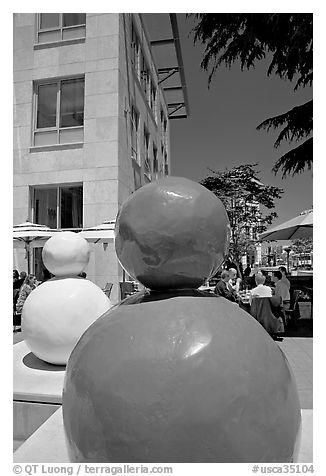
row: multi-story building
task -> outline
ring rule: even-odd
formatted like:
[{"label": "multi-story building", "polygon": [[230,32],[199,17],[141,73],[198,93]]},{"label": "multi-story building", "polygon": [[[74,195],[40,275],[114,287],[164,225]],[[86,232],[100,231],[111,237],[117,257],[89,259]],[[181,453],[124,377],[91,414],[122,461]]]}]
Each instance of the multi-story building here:
[{"label": "multi-story building", "polygon": [[[14,224],[30,221],[56,228],[75,230],[96,225],[115,218],[123,201],[140,186],[170,173],[170,151],[169,132],[171,119],[187,116],[188,109],[176,14],[158,14],[16,13],[14,17],[14,209]],[[123,278],[123,272],[117,260],[112,242],[107,246],[91,245],[91,259],[86,271],[89,278],[101,287],[107,282],[113,282],[112,301],[119,300],[119,283]],[[33,268],[40,280],[42,271],[41,248],[34,248]],[[16,250],[13,264],[21,270],[26,268],[24,250]],[[170,57],[174,54],[173,64],[164,62],[164,57]],[[158,24],[165,28],[157,38]],[[170,55],[161,55],[168,50]]]}]

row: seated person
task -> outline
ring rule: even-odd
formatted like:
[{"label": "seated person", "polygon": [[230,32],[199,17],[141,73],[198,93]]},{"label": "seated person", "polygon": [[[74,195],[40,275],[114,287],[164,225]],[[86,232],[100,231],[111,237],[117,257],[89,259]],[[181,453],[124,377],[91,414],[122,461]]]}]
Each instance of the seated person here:
[{"label": "seated person", "polygon": [[214,291],[217,295],[221,296],[233,302],[237,302],[237,296],[235,291],[229,284],[230,278],[229,271],[225,270],[223,270],[221,274],[221,278],[219,282],[217,284]]},{"label": "seated person", "polygon": [[256,297],[271,297],[272,295],[272,291],[270,287],[265,285],[264,285],[266,277],[261,273],[256,273],[255,278],[256,287],[254,288],[250,291],[250,302],[251,304],[253,298]]},{"label": "seated person", "polygon": [[19,276],[19,274],[17,270],[13,270],[14,281],[13,282],[13,309],[15,312],[16,308],[17,302],[19,295],[20,290],[23,284],[26,277],[26,272],[22,271]]},{"label": "seated person", "polygon": [[35,275],[31,274],[27,275],[21,288],[19,294],[16,306],[16,309],[17,313],[21,314],[22,312],[23,306],[26,300],[29,295],[36,287],[36,279]]},{"label": "seated person", "polygon": [[267,271],[262,270],[261,273],[264,275],[265,279],[265,285],[270,287],[271,288],[273,287],[273,283],[270,275]]},{"label": "seated person", "polygon": [[251,268],[249,264],[248,264],[244,271],[244,277],[249,277],[251,273]]},{"label": "seated person", "polygon": [[282,279],[282,275],[281,271],[277,271],[273,272],[273,280],[275,284],[274,293],[274,295],[281,298],[282,305],[284,310],[288,310],[290,307],[290,292],[288,284]]},{"label": "seated person", "polygon": [[240,290],[241,278],[237,277],[237,271],[235,268],[231,268],[227,271],[229,271],[229,278],[230,276],[229,283],[229,288],[235,289],[234,290],[237,294]]},{"label": "seated person", "polygon": [[[22,286],[24,282],[27,275],[25,271],[22,271],[20,274],[15,280],[14,278],[13,288],[16,289],[20,289]],[[16,276],[18,275],[15,273],[13,274]],[[14,271],[16,271],[15,269]],[[18,271],[16,272],[18,273]]]}]

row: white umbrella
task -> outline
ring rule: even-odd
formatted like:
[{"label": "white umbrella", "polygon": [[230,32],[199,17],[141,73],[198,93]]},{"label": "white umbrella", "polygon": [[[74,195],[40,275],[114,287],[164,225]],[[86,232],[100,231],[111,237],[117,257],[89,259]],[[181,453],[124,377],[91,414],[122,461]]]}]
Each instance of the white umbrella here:
[{"label": "white umbrella", "polygon": [[28,273],[30,273],[30,248],[37,246],[41,246],[45,241],[56,233],[62,230],[52,229],[45,225],[41,225],[29,222],[24,222],[24,223],[13,226],[13,233],[14,247],[17,248],[24,246],[26,250],[27,263],[28,269]]},{"label": "white umbrella", "polygon": [[296,217],[284,223],[270,229],[261,234],[259,238],[260,241],[292,240],[312,237],[313,233],[313,210],[306,210]]},{"label": "white umbrella", "polygon": [[114,237],[115,221],[105,221],[100,225],[83,229],[79,234],[85,239],[90,242],[95,243],[102,243],[104,244],[109,242],[114,241]]}]

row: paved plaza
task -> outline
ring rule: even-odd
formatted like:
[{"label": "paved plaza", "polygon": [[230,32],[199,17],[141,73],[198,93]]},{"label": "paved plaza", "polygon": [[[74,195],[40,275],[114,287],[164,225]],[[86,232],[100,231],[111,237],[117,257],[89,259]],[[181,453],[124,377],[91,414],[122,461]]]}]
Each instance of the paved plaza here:
[{"label": "paved plaza", "polygon": [[302,409],[313,409],[313,338],[295,337],[297,338],[285,337],[282,342],[278,342],[278,344],[285,354],[290,364],[295,377],[298,389],[301,406]]}]

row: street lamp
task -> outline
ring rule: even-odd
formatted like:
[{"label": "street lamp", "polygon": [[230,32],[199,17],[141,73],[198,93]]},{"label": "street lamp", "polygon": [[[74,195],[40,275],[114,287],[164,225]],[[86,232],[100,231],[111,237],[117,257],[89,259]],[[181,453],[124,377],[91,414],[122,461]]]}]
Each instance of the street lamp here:
[{"label": "street lamp", "polygon": [[287,272],[289,275],[289,256],[291,249],[292,251],[291,247],[286,247],[288,248],[284,248],[285,253],[286,251],[287,257]]}]

